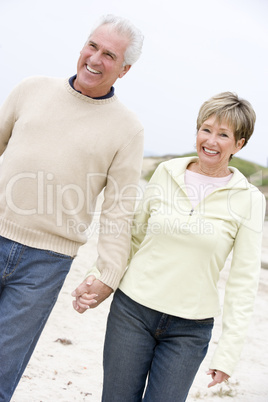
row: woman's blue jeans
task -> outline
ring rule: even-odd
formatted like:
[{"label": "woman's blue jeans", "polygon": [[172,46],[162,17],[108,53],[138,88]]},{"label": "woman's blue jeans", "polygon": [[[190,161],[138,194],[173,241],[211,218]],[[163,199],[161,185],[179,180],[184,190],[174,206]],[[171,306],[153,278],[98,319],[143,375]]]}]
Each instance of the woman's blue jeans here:
[{"label": "woman's blue jeans", "polygon": [[185,401],[197,371],[206,354],[214,322],[213,318],[202,320],[189,320],[161,313],[143,306],[129,298],[122,291],[116,290],[108,319],[104,351],[104,369],[103,402],[138,402],[142,401],[151,402],[181,402]]},{"label": "woman's blue jeans", "polygon": [[0,296],[0,401],[5,402],[9,401],[24,371],[56,300],[72,262],[72,257],[59,254],[49,251],[32,248],[4,238],[0,236],[0,277],[1,281]]}]

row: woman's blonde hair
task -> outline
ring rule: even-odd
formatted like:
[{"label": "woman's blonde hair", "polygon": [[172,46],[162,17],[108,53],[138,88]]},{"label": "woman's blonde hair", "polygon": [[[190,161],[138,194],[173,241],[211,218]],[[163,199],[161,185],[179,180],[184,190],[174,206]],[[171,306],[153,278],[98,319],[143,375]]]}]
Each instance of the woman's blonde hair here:
[{"label": "woman's blonde hair", "polygon": [[213,115],[215,115],[216,119],[220,122],[224,120],[232,127],[236,143],[242,138],[246,139],[243,145],[244,147],[246,145],[253,132],[256,119],[256,115],[250,103],[246,100],[239,98],[235,93],[229,92],[224,92],[210,98],[208,101],[204,102],[199,111],[197,119],[197,132],[201,126],[207,119]]}]

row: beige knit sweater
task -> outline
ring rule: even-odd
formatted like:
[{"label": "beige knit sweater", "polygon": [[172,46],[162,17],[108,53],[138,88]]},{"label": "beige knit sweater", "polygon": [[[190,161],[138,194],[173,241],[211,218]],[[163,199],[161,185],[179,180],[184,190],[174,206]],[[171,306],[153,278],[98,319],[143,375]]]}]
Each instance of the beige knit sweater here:
[{"label": "beige knit sweater", "polygon": [[101,273],[101,280],[112,288],[116,288],[125,268],[129,252],[130,232],[129,228],[132,217],[138,180],[140,176],[143,151],[143,128],[135,115],[131,112],[114,96],[108,99],[96,100],[85,96],[72,89],[67,79],[40,77],[32,77],[24,81],[15,88],[0,109],[0,154],[5,153],[0,172],[0,235],[35,248],[52,250],[59,253],[75,256],[80,245],[86,242],[86,230],[92,222],[97,196],[105,187],[105,197],[100,218],[97,268]]}]

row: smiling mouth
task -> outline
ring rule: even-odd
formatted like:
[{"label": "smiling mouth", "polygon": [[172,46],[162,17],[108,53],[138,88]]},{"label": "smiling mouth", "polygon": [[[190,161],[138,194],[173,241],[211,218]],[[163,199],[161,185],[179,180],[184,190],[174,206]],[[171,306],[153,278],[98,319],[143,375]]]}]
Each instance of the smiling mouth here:
[{"label": "smiling mouth", "polygon": [[219,153],[218,151],[214,151],[207,148],[203,147],[203,150],[207,153],[211,155],[215,155]]},{"label": "smiling mouth", "polygon": [[86,69],[90,72],[94,74],[101,74],[101,72],[93,69],[91,68],[87,65],[86,64]]}]

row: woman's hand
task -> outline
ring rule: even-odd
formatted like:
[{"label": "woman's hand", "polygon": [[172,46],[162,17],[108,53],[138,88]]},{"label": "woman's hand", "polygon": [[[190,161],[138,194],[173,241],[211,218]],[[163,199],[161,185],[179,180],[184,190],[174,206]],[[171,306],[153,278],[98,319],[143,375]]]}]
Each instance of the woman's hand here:
[{"label": "woman's hand", "polygon": [[99,280],[94,277],[96,276],[91,275],[80,284],[72,293],[72,296],[76,298],[73,302],[73,307],[77,312],[81,314],[90,308],[95,308],[110,295],[114,290]]},{"label": "woman's hand", "polygon": [[93,308],[94,305],[97,304],[97,300],[98,294],[92,293],[93,294],[85,293],[83,295],[76,297],[77,298],[73,301],[73,305],[74,309],[80,313],[82,313],[86,311],[87,309],[92,308]]},{"label": "woman's hand", "polygon": [[215,370],[211,369],[207,372],[207,375],[211,375],[213,381],[208,384],[208,387],[211,387],[217,384],[224,382],[228,382],[228,380],[230,377],[230,376],[223,372],[219,370]]}]

